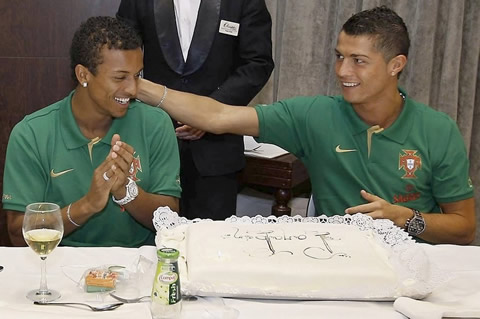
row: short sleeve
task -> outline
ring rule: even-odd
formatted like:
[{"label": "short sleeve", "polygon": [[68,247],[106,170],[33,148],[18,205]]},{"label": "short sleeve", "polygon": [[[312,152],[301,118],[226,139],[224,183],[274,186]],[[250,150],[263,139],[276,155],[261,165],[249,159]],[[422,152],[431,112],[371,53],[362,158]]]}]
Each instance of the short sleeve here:
[{"label": "short sleeve", "polygon": [[151,131],[150,138],[150,163],[151,181],[147,191],[151,193],[180,197],[181,193],[180,181],[179,177],[180,171],[180,161],[179,157],[178,144],[172,122],[169,116],[163,110],[151,108],[155,115],[147,121]]},{"label": "short sleeve", "polygon": [[7,210],[24,211],[27,204],[44,200],[44,193],[48,179],[42,167],[40,154],[35,139],[35,135],[25,120],[16,125],[12,131],[8,142],[5,165],[3,184],[3,195],[2,199],[3,205],[3,209]]},{"label": "short sleeve", "polygon": [[455,122],[449,116],[447,124],[443,129],[443,133],[437,131],[437,134],[442,134],[443,138],[437,135],[438,149],[442,151],[437,154],[437,158],[433,167],[432,178],[432,183],[433,193],[437,201],[440,203],[452,202],[466,199],[472,197],[474,191],[472,183],[469,176],[469,162],[463,138]]}]

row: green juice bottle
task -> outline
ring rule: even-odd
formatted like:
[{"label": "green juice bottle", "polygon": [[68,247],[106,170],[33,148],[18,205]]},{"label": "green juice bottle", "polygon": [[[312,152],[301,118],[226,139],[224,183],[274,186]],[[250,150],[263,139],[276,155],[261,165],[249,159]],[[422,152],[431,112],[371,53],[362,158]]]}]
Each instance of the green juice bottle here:
[{"label": "green juice bottle", "polygon": [[162,248],[157,251],[158,263],[153,285],[151,299],[151,305],[150,309],[152,314],[153,319],[168,318],[179,318],[181,310],[181,299],[180,280],[178,266],[179,251],[172,248]]}]

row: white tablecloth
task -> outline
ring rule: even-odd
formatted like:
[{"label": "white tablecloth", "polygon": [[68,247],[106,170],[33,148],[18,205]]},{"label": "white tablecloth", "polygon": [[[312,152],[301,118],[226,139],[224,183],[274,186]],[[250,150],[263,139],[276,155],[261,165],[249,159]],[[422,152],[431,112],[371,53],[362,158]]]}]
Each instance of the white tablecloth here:
[{"label": "white tablecloth", "polygon": [[[196,301],[184,301],[182,318],[224,318],[228,319],[309,318],[406,318],[429,319],[440,318],[444,315],[462,317],[480,317],[480,247],[468,246],[441,245],[433,246],[422,244],[432,263],[436,265],[453,278],[439,287],[422,302],[406,298],[391,302],[335,301],[290,301],[268,300],[247,300],[227,298],[201,298]],[[0,273],[0,319],[13,318],[17,319],[32,318],[38,319],[75,318],[151,318],[148,303],[126,304],[111,312],[96,313],[81,308],[42,306],[33,305],[25,296],[28,291],[39,286],[40,260],[29,247],[21,248],[0,247],[0,265],[4,266],[4,270]],[[62,297],[59,301],[87,301],[94,304],[114,302],[109,295],[89,294],[82,291],[74,281],[86,268],[103,265],[119,265],[130,266],[142,255],[154,259],[155,255],[155,247],[146,246],[138,249],[118,248],[82,248],[58,247],[47,259],[47,271],[48,287],[61,291]],[[149,294],[148,287],[143,285],[137,294]]]}]

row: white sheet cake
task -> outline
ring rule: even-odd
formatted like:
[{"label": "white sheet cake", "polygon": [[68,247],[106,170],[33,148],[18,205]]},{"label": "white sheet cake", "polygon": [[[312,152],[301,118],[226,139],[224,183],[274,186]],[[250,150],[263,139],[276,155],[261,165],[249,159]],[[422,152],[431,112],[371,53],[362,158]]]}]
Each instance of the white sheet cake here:
[{"label": "white sheet cake", "polygon": [[400,296],[423,297],[428,291],[418,279],[418,272],[405,269],[398,254],[419,247],[411,241],[402,249],[393,249],[373,229],[361,230],[357,226],[344,224],[295,222],[291,223],[234,223],[226,221],[207,221],[209,222],[185,223],[169,229],[160,229],[157,235],[157,245],[180,249],[180,265],[182,288],[190,294],[224,296],[267,298],[308,299],[390,300]]}]

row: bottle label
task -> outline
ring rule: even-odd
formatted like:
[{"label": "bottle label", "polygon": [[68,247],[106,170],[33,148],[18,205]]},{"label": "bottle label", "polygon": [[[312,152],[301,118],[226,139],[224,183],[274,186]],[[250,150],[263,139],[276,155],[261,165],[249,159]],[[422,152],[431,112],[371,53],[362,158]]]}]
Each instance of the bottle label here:
[{"label": "bottle label", "polygon": [[177,263],[166,264],[159,261],[156,273],[152,291],[152,302],[165,305],[170,305],[178,303],[181,299],[180,284],[178,272],[178,268]]}]

